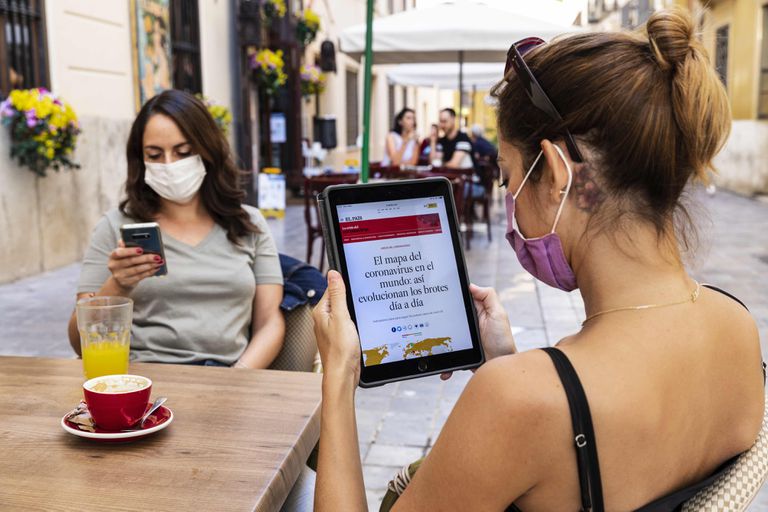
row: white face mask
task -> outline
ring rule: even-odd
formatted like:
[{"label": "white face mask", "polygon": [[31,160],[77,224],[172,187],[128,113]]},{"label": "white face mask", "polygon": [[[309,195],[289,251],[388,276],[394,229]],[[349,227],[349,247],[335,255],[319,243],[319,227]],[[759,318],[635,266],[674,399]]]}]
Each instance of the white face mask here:
[{"label": "white face mask", "polygon": [[145,162],[145,183],[164,199],[181,204],[185,204],[192,200],[199,190],[206,174],[204,163],[198,154],[169,164]]}]

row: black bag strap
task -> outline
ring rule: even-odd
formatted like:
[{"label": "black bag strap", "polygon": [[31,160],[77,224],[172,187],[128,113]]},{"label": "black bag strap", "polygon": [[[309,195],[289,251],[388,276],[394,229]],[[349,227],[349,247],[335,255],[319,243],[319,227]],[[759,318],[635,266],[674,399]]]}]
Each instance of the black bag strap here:
[{"label": "black bag strap", "polygon": [[604,505],[602,487],[595,437],[589,405],[581,383],[575,370],[565,354],[557,348],[549,347],[543,349],[551,358],[565,390],[568,401],[572,422],[577,459],[582,505],[582,512],[604,512]]}]

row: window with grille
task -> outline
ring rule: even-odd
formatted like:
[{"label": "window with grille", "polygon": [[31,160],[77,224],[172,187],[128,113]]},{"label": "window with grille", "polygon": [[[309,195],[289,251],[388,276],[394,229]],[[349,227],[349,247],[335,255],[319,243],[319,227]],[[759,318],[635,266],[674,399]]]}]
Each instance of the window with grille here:
[{"label": "window with grille", "polygon": [[13,89],[40,87],[48,87],[47,51],[46,46],[43,0],[0,0],[0,96],[5,96]]},{"label": "window with grille", "polygon": [[173,87],[192,93],[202,93],[199,24],[198,0],[171,0],[170,7],[171,38],[172,43],[173,79]]},{"label": "window with grille", "polygon": [[762,7],[763,14],[762,37],[761,59],[758,104],[758,117],[762,119],[768,118],[768,4]]},{"label": "window with grille", "polygon": [[729,25],[725,25],[716,29],[715,54],[715,68],[723,84],[727,89],[728,61]]},{"label": "window with grille", "polygon": [[347,146],[355,146],[359,131],[359,112],[358,89],[358,73],[354,71],[346,70],[346,142]]}]

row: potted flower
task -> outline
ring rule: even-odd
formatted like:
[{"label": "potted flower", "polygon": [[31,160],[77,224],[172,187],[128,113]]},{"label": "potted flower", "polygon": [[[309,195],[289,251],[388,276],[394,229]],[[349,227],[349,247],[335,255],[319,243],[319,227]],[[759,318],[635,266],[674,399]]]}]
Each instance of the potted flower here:
[{"label": "potted flower", "polygon": [[296,31],[297,39],[301,45],[306,46],[314,40],[320,28],[320,18],[315,12],[308,8],[307,8],[300,15],[297,22]]},{"label": "potted flower", "polygon": [[285,16],[286,12],[286,7],[285,0],[265,0],[263,4],[263,10],[265,22],[267,26],[271,25],[274,20]]},{"label": "potted flower", "polygon": [[256,74],[258,80],[268,95],[273,95],[287,80],[287,76],[284,70],[283,52],[280,50],[274,51],[267,49],[251,50],[249,58],[251,68]]},{"label": "potted flower", "polygon": [[319,94],[323,92],[325,88],[325,76],[319,67],[314,65],[302,65],[300,69],[300,82],[302,95],[306,97],[315,94]]},{"label": "potted flower", "polygon": [[42,88],[23,90],[13,90],[0,105],[0,119],[4,125],[9,127],[11,140],[11,158],[16,159],[19,165],[27,167],[40,176],[45,176],[47,168],[52,168],[57,171],[61,168],[79,168],[80,166],[71,160],[80,129],[77,117],[72,107],[50,92]]},{"label": "potted flower", "polygon": [[232,122],[232,115],[228,108],[222,105],[216,103],[212,100],[206,97],[201,94],[197,94],[196,97],[202,101],[206,106],[211,115],[224,136],[226,137]]}]

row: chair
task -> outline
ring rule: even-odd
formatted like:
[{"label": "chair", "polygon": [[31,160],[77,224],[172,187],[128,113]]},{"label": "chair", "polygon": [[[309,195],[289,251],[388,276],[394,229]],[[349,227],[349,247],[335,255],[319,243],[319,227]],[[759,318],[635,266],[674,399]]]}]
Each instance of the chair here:
[{"label": "chair", "polygon": [[[465,221],[465,187],[467,182],[467,176],[471,176],[472,171],[441,168],[430,171],[419,173],[419,177],[445,177],[451,182],[457,219],[459,223]],[[466,235],[465,242],[466,244]]]},{"label": "chair", "polygon": [[[433,169],[432,171],[420,173],[420,177],[441,176],[451,180],[457,217],[459,223],[463,223],[468,226],[466,215],[467,198],[466,189],[471,180],[474,170],[472,169],[454,169],[442,167]],[[466,248],[469,249],[469,244],[467,234],[465,231],[464,238]]]},{"label": "chair", "polygon": [[768,476],[768,394],[765,403],[765,409],[762,427],[757,439],[751,448],[741,455],[733,465],[711,485],[705,488],[684,504],[682,508],[683,512],[726,511],[731,511],[735,512],[746,511],[749,505],[755,497]]},{"label": "chair", "polygon": [[275,370],[313,372],[315,361],[318,352],[316,340],[314,333],[314,325],[312,317],[310,304],[304,304],[289,311],[283,311],[285,322],[285,334],[283,347],[278,355],[269,368]]},{"label": "chair", "polygon": [[[311,260],[313,249],[313,245],[316,238],[322,239],[322,231],[317,213],[316,196],[329,186],[341,184],[353,184],[357,182],[359,174],[351,174],[329,175],[324,175],[305,178],[304,185],[305,221],[307,228],[307,256],[306,261],[311,264]],[[320,261],[318,268],[322,271],[324,264],[325,248],[324,241],[321,242],[321,250]]]},{"label": "chair", "polygon": [[[475,218],[475,210],[477,205],[482,206],[482,216],[480,219],[486,224],[489,243],[492,239],[490,211],[490,205],[493,192],[494,179],[496,179],[497,169],[495,162],[487,158],[476,160],[475,175],[479,178],[479,182],[474,181],[468,187],[465,210],[466,210],[467,232],[467,247],[469,250],[470,241],[473,236],[473,229]],[[474,185],[479,185],[482,189],[482,195],[476,195]]]}]

